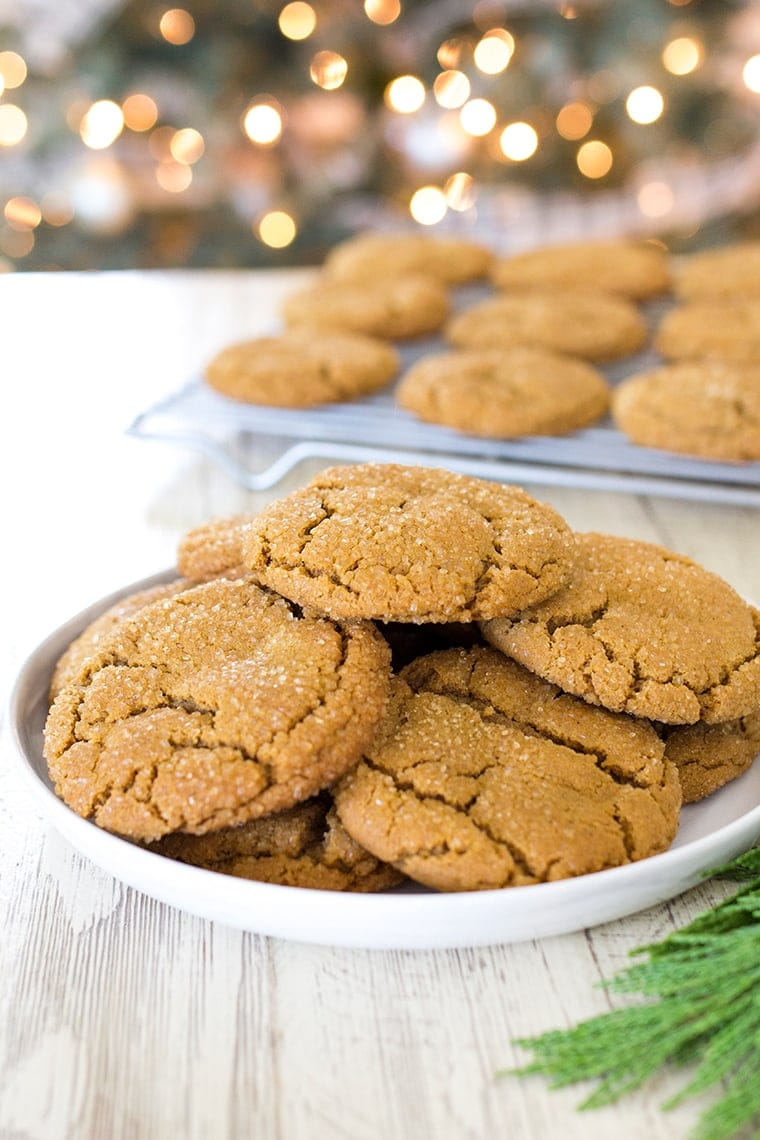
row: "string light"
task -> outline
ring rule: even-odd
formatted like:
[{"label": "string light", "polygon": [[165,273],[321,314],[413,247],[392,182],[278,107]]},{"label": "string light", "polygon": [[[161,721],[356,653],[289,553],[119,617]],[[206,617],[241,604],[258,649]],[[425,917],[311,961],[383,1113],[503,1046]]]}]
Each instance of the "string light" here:
[{"label": "string light", "polygon": [[507,67],[515,50],[515,42],[513,37],[506,29],[498,28],[486,33],[476,45],[473,52],[474,63],[481,72],[488,75],[494,75],[502,73]]},{"label": "string light", "polygon": [[326,50],[316,53],[311,62],[310,69],[310,77],[316,85],[326,90],[335,90],[342,85],[346,77],[348,69],[347,61],[337,52]]},{"label": "string light", "polygon": [[458,67],[461,61],[465,46],[464,41],[458,38],[452,38],[443,42],[438,49],[437,54],[437,60],[441,67],[445,69],[453,69]]},{"label": "string light", "polygon": [[580,146],[576,155],[576,161],[579,171],[586,177],[590,179],[601,179],[611,170],[613,163],[613,155],[609,146],[600,140],[589,140]]},{"label": "string light", "polygon": [[384,26],[390,25],[398,18],[401,13],[401,5],[400,0],[364,0],[364,10],[366,15],[373,23]]},{"label": "string light", "polygon": [[26,135],[28,127],[27,117],[22,109],[14,104],[1,104],[0,109],[0,146],[10,147],[16,145],[22,141]]},{"label": "string light", "polygon": [[760,53],[749,58],[745,64],[742,71],[742,78],[744,83],[748,90],[756,93],[760,93]]},{"label": "string light", "polygon": [[279,140],[283,129],[283,116],[280,108],[269,102],[255,102],[249,105],[243,119],[243,130],[250,140],[260,146],[271,146]]},{"label": "string light", "polygon": [[589,131],[593,124],[593,113],[590,107],[582,102],[572,102],[563,106],[558,113],[555,122],[556,128],[561,137],[573,141],[583,138]]},{"label": "string light", "polygon": [[23,196],[11,197],[6,203],[3,212],[7,223],[12,229],[23,231],[34,229],[39,225],[42,219],[42,213],[40,207],[33,199]]},{"label": "string light", "polygon": [[125,98],[121,106],[125,126],[133,131],[140,132],[148,130],[155,125],[158,118],[158,109],[154,100],[146,94],[140,93],[133,93]]},{"label": "string light", "polygon": [[664,109],[664,100],[662,94],[654,87],[645,85],[636,88],[630,92],[626,100],[626,110],[632,121],[642,125],[648,125],[660,118]]},{"label": "string light", "polygon": [[486,136],[495,126],[497,119],[495,108],[488,100],[481,98],[475,98],[465,103],[462,107],[460,113],[460,123],[466,133],[476,137]]},{"label": "string light", "polygon": [[426,93],[424,85],[417,77],[411,75],[404,75],[393,80],[385,87],[384,98],[387,107],[399,113],[410,114],[416,112],[425,103]]},{"label": "string light", "polygon": [[301,0],[294,0],[281,10],[278,20],[278,26],[285,37],[295,41],[305,40],[312,34],[315,29],[317,21],[316,13],[311,5]]},{"label": "string light", "polygon": [[462,106],[470,96],[471,86],[469,78],[462,72],[455,69],[442,71],[433,82],[433,92],[436,102],[445,109],[456,109]]},{"label": "string light", "polygon": [[475,183],[473,177],[467,172],[458,172],[449,177],[444,186],[443,191],[447,206],[454,211],[463,212],[471,208],[475,200]]},{"label": "string light", "polygon": [[444,192],[436,186],[426,186],[419,189],[413,194],[409,204],[410,214],[416,221],[424,225],[434,225],[442,220],[447,211],[447,202]]},{"label": "string light", "polygon": [[79,131],[82,141],[91,149],[104,149],[111,145],[122,132],[124,124],[124,117],[121,107],[113,101],[104,99],[95,101],[86,112],[81,121]]},{"label": "string light", "polygon": [[663,65],[667,71],[676,76],[683,76],[691,73],[697,69],[702,62],[704,53],[703,45],[697,40],[691,37],[678,37],[666,44],[662,52],[662,59]]},{"label": "string light", "polygon": [[290,214],[280,210],[273,210],[264,214],[259,220],[256,229],[259,237],[263,243],[272,248],[284,248],[291,244],[297,234],[297,228],[294,220]]},{"label": "string light", "polygon": [[508,124],[501,133],[499,140],[500,149],[507,158],[516,162],[525,161],[533,155],[538,147],[538,135],[534,127],[524,121],[518,121]]},{"label": "string light", "polygon": [[27,76],[27,64],[21,55],[13,51],[1,51],[0,56],[0,71],[5,89],[15,89],[23,84]]},{"label": "string light", "polygon": [[176,46],[181,46],[189,42],[195,36],[195,22],[191,14],[183,8],[174,8],[165,11],[159,19],[159,30],[163,38],[169,43]]}]

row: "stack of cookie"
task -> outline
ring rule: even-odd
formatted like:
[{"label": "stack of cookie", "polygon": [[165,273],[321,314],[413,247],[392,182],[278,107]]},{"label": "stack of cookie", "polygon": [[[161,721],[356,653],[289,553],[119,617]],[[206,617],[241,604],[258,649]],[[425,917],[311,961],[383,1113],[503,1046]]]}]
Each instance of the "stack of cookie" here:
[{"label": "stack of cookie", "polygon": [[420,466],[362,465],[332,468],[259,514],[219,520],[189,532],[179,545],[177,581],[122,602],[82,634],[58,663],[44,751],[58,793],[78,814],[169,857],[248,878],[327,889],[378,890],[407,877],[436,890],[476,890],[545,882],[617,866],[666,850],[676,833],[681,802],[701,798],[747,769],[760,746],[760,615],[720,579],[689,560],[650,544],[592,534],[574,534],[557,512],[519,489]]}]

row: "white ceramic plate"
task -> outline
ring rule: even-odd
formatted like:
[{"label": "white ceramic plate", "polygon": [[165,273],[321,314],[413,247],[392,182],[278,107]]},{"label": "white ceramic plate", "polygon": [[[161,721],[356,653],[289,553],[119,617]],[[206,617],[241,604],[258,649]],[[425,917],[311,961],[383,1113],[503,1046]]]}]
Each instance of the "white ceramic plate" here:
[{"label": "white ceramic plate", "polygon": [[122,596],[172,578],[169,572],[135,583],[93,605],[60,628],[34,651],[20,671],[11,699],[10,714],[20,764],[50,823],[79,851],[115,877],[157,899],[204,918],[254,932],[306,942],[365,948],[434,949],[512,942],[574,931],[631,914],[673,897],[696,884],[703,874],[750,847],[760,836],[760,764],[706,800],[684,808],[678,833],[670,851],[629,865],[563,881],[511,889],[451,894],[404,889],[369,895],[321,891],[252,882],[174,862],[114,836],[76,815],[54,795],[42,755],[42,733],[48,706],[47,693],[54,664],[65,648],[96,616]]}]

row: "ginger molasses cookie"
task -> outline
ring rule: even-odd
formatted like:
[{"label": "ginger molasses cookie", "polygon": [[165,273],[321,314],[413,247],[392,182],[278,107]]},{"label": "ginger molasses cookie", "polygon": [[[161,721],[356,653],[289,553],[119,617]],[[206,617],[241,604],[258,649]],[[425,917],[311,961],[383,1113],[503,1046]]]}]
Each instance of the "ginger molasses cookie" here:
[{"label": "ginger molasses cookie", "polygon": [[760,241],[745,241],[693,254],[683,259],[674,276],[674,292],[682,298],[689,300],[697,299],[760,296]]},{"label": "ginger molasses cookie", "polygon": [[655,544],[607,535],[587,533],[576,535],[578,553],[571,582],[551,598],[514,618],[498,618],[480,625],[487,640],[541,676],[593,704],[670,724],[715,723],[743,716],[760,709],[760,613],[748,605],[728,583],[691,560]]},{"label": "ginger molasses cookie", "polygon": [[445,328],[446,340],[459,347],[477,349],[504,349],[522,345],[540,347],[593,361],[606,361],[629,355],[642,347],[648,337],[644,320],[633,304],[623,298],[590,290],[554,291],[546,290],[499,296],[479,303],[453,317]]},{"label": "ginger molasses cookie", "polygon": [[324,277],[312,286],[292,294],[285,299],[282,308],[283,318],[289,327],[324,331],[341,330],[394,340],[419,337],[432,334],[441,328],[449,313],[449,298],[447,288],[432,277],[406,275],[373,277],[359,285],[353,281],[334,281]]},{"label": "ginger molasses cookie", "polygon": [[323,270],[331,279],[353,281],[364,284],[380,277],[394,277],[418,274],[431,277],[447,285],[456,285],[484,277],[489,271],[493,256],[490,250],[478,243],[460,238],[419,234],[396,234],[362,233],[335,246],[326,257]]},{"label": "ginger molasses cookie", "polygon": [[305,407],[331,402],[346,401],[379,389],[389,383],[398,372],[399,358],[394,349],[383,341],[353,333],[293,330],[277,337],[262,337],[226,347],[207,366],[205,376],[208,385],[226,396],[244,402],[285,407]]},{"label": "ginger molasses cookie", "polygon": [[492,483],[443,470],[394,464],[368,464],[330,468],[316,476],[307,486],[266,507],[250,524],[243,541],[243,562],[257,580],[296,602],[338,618],[372,617],[384,621],[440,622],[459,621],[518,611],[557,590],[569,577],[573,562],[574,536],[565,522],[550,506],[540,503],[520,488]]},{"label": "ginger molasses cookie", "polygon": [[173,833],[151,845],[153,851],[181,862],[246,879],[305,888],[359,892],[381,891],[399,884],[404,878],[396,869],[379,861],[350,837],[340,823],[327,793],[287,810],[239,825],[200,835]]},{"label": "ginger molasses cookie", "polygon": [[503,349],[465,350],[421,358],[408,370],[396,391],[397,404],[426,421],[484,437],[509,438],[533,434],[561,435],[598,421],[609,408],[610,388],[601,373],[584,361],[537,348],[517,346]]},{"label": "ginger molasses cookie", "polygon": [[760,361],[760,296],[750,299],[742,297],[719,300],[699,300],[676,306],[664,316],[655,334],[654,346],[666,359],[690,359],[710,357],[739,361]]},{"label": "ginger molasses cookie", "polygon": [[181,578],[172,582],[157,585],[131,594],[122,598],[93,621],[71,644],[57,662],[50,685],[50,697],[51,703],[63,687],[77,675],[86,659],[97,653],[102,642],[119,624],[148,604],[170,598],[193,585],[191,581]]},{"label": "ginger molasses cookie", "polygon": [[614,389],[612,400],[613,417],[618,427],[636,444],[720,460],[739,461],[760,459],[760,361],[746,363],[708,359],[678,362],[627,378]]},{"label": "ginger molasses cookie", "polygon": [[561,289],[592,288],[637,300],[651,297],[666,292],[670,285],[669,257],[661,247],[633,240],[618,239],[614,240],[588,240],[547,246],[496,259],[491,276],[496,286],[506,290],[552,288]]},{"label": "ginger molasses cookie", "polygon": [[150,604],[120,624],[59,694],[50,711],[45,731],[45,757],[58,794],[73,810],[110,831],[147,842],[177,830],[197,834],[242,823],[306,800],[343,774],[362,753],[384,713],[390,674],[390,652],[384,640],[370,623],[340,623],[303,616],[283,599],[246,580],[221,579],[187,589],[172,599]]},{"label": "ginger molasses cookie", "polygon": [[242,563],[242,552],[243,538],[255,515],[249,514],[239,514],[211,520],[189,530],[181,539],[177,551],[177,565],[179,573],[194,583],[205,582],[221,575],[228,578],[245,576],[246,571]]},{"label": "ginger molasses cookie", "polygon": [[438,652],[414,662],[394,680],[388,714],[362,761],[333,790],[339,816],[346,829],[359,843],[415,880],[441,890],[472,890],[524,885],[572,877],[634,861],[665,850],[674,839],[682,796],[675,767],[663,759],[664,745],[650,725],[592,707],[546,683],[490,648]]},{"label": "ginger molasses cookie", "polygon": [[710,725],[700,723],[684,726],[659,726],[665,742],[665,756],[677,766],[684,803],[697,801],[709,795],[727,783],[737,778],[749,769],[760,752],[760,710],[754,713],[738,719]]}]

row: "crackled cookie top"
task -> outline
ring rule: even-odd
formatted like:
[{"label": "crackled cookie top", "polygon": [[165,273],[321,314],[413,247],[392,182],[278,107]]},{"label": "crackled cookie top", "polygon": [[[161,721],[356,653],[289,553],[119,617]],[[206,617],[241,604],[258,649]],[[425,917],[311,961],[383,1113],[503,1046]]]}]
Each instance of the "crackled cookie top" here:
[{"label": "crackled cookie top", "polygon": [[699,300],[676,306],[664,316],[654,337],[654,346],[667,359],[693,359],[703,357],[716,357],[728,360],[745,361],[760,361],[760,296],[750,299],[736,297],[723,300]]},{"label": "crackled cookie top", "polygon": [[492,269],[492,278],[497,287],[508,290],[532,289],[545,287],[563,289],[592,288],[634,299],[642,299],[665,292],[670,286],[669,262],[665,252],[654,245],[623,239],[619,240],[591,240],[547,246],[497,259]]},{"label": "crackled cookie top", "polygon": [[684,299],[760,296],[760,240],[734,243],[723,247],[695,253],[682,260],[674,280],[674,292]]},{"label": "crackled cookie top", "polygon": [[414,662],[394,680],[389,712],[363,760],[333,789],[338,813],[348,832],[377,856],[423,884],[442,890],[470,890],[522,885],[571,877],[637,860],[667,849],[676,831],[681,795],[675,768],[663,758],[664,745],[651,726],[588,705],[555,689],[491,648],[438,652]]},{"label": "crackled cookie top", "polygon": [[340,618],[370,617],[385,621],[467,621],[506,612],[513,613],[555,591],[569,577],[575,541],[567,524],[552,508],[533,499],[520,488],[492,483],[437,469],[389,464],[330,467],[301,489],[264,509],[251,523],[244,537],[244,562],[256,579],[296,602]]},{"label": "crackled cookie top", "polygon": [[643,318],[632,303],[623,298],[589,290],[561,291],[542,290],[495,297],[472,306],[451,319],[445,329],[446,338],[457,347],[480,349],[503,349],[520,345],[532,345],[594,361],[610,360],[636,352],[644,343],[648,334]]},{"label": "crackled cookie top", "polygon": [[77,675],[86,659],[97,653],[102,642],[121,622],[152,602],[171,598],[193,584],[188,579],[178,579],[171,582],[154,586],[128,595],[122,598],[98,617],[76,638],[62,655],[55,666],[49,692],[51,703],[63,687]]},{"label": "crackled cookie top", "polygon": [[348,835],[338,818],[329,795],[323,794],[287,810],[239,825],[200,835],[172,833],[150,846],[153,851],[181,862],[246,879],[304,888],[361,892],[380,891],[397,885],[404,877],[396,869],[379,861]]},{"label": "crackled cookie top", "polygon": [[587,362],[537,348],[518,346],[504,349],[465,350],[421,358],[404,376],[396,392],[397,404],[426,421],[485,437],[506,438],[534,434],[563,434],[588,425],[602,417],[609,406],[609,388],[603,376]]},{"label": "crackled cookie top", "polygon": [[301,616],[283,599],[244,580],[221,579],[183,591],[174,598],[146,606],[120,625],[59,694],[50,711],[45,732],[45,757],[58,794],[76,812],[121,835],[149,841],[178,830],[198,834],[247,821],[305,800],[345,773],[365,748],[385,710],[391,657],[386,643],[369,623],[344,624]]},{"label": "crackled cookie top", "polygon": [[700,800],[748,770],[760,752],[760,711],[734,720],[708,725],[702,722],[685,726],[660,726],[665,743],[665,756],[677,766],[685,804]]},{"label": "crackled cookie top", "polygon": [[536,673],[593,704],[670,724],[714,723],[739,717],[760,709],[760,616],[723,580],[687,558],[656,545],[626,538],[589,533],[576,535],[578,553],[572,581],[550,599],[513,619],[500,617],[481,626],[486,639]]},{"label": "crackled cookie top", "polygon": [[291,294],[283,301],[282,314],[287,326],[294,328],[305,327],[322,330],[344,330],[387,339],[405,339],[431,334],[441,328],[449,313],[449,297],[446,287],[431,277],[406,275],[370,277],[360,285],[355,282],[334,281],[325,277],[310,287]]},{"label": "crackled cookie top", "polygon": [[716,459],[741,461],[760,459],[760,359],[754,363],[741,363],[722,360],[694,360],[668,365],[628,378],[615,388],[612,399],[613,417],[618,427],[637,444]]},{"label": "crackled cookie top", "polygon": [[209,521],[191,529],[182,538],[177,549],[177,565],[179,573],[193,582],[203,582],[222,575],[226,577],[240,577],[246,573],[242,560],[243,538],[255,515],[250,514],[239,514]]},{"label": "crackled cookie top", "polygon": [[420,274],[431,277],[445,284],[454,285],[482,277],[488,272],[492,259],[492,253],[482,245],[466,239],[418,234],[396,234],[362,233],[335,246],[328,254],[324,263],[325,273],[331,278],[364,283],[380,277]]},{"label": "crackled cookie top", "polygon": [[263,337],[228,346],[212,359],[206,368],[205,379],[211,387],[229,397],[245,402],[286,407],[304,407],[331,402],[346,401],[381,388],[392,380],[399,367],[398,355],[391,346],[379,340],[353,333],[307,331],[295,329],[276,337]]}]

